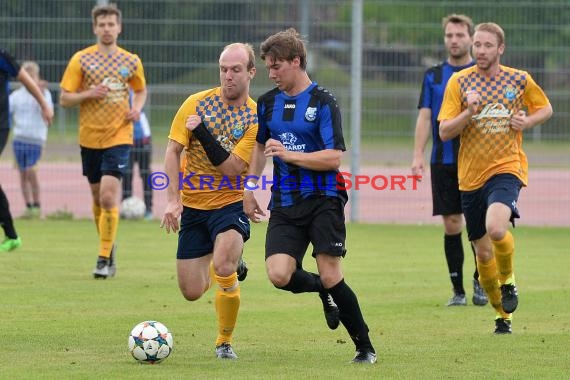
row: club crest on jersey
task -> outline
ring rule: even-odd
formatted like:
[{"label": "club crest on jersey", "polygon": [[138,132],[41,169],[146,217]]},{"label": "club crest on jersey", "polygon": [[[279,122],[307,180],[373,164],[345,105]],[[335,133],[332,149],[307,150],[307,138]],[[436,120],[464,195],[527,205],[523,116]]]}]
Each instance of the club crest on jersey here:
[{"label": "club crest on jersey", "polygon": [[234,126],[231,131],[233,137],[237,139],[241,138],[244,135],[245,127],[243,124],[238,124]]},{"label": "club crest on jersey", "polygon": [[129,75],[129,71],[127,67],[125,66],[121,66],[118,70],[119,75],[121,75],[123,77],[127,77]]},{"label": "club crest on jersey", "polygon": [[516,89],[512,87],[506,87],[504,91],[505,98],[511,101],[515,99],[516,97]]},{"label": "club crest on jersey", "polygon": [[305,114],[305,119],[310,122],[315,121],[317,114],[317,108],[315,107],[308,107]]}]

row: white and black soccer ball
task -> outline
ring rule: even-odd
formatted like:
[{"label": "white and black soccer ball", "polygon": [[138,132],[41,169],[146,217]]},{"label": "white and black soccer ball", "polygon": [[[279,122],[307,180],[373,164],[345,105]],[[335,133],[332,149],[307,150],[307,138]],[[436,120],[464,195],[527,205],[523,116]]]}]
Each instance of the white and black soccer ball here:
[{"label": "white and black soccer ball", "polygon": [[142,363],[153,364],[159,363],[165,359],[171,354],[173,347],[173,336],[165,325],[156,321],[145,321],[137,324],[132,330],[128,338],[128,349],[132,356],[138,361]]},{"label": "white and black soccer ball", "polygon": [[134,196],[127,198],[122,201],[120,207],[120,215],[122,218],[132,220],[141,219],[145,216],[146,208],[144,201],[137,197]]}]

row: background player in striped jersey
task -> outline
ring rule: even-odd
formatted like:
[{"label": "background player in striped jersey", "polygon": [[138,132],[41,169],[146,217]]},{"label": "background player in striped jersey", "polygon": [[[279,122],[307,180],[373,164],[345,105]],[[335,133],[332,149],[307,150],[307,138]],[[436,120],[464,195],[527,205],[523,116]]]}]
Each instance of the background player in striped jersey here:
[{"label": "background player in striped jersey", "polygon": [[[121,179],[128,166],[128,161],[133,138],[133,121],[138,120],[147,96],[143,66],[138,56],[123,49],[116,44],[122,29],[121,11],[114,4],[95,6],[92,11],[93,31],[97,38],[97,43],[74,54],[67,66],[60,84],[61,89],[60,104],[64,107],[71,107],[79,105],[79,139],[83,169],[83,175],[87,177],[92,193],[93,203],[92,207],[100,243],[97,261],[93,274],[95,278],[106,278],[115,274],[116,235],[119,221],[119,198],[121,190]],[[129,101],[129,93],[133,89],[132,107]]]},{"label": "background player in striped jersey", "polygon": [[[416,123],[414,153],[412,165],[412,174],[422,176],[425,168],[424,152],[431,132],[433,142],[430,163],[433,211],[433,215],[441,215],[444,227],[444,250],[453,291],[453,295],[448,302],[447,306],[467,305],[463,280],[464,251],[462,240],[463,219],[457,173],[457,159],[460,141],[458,136],[446,142],[442,142],[439,136],[439,123],[437,119],[447,82],[453,73],[473,65],[475,63],[471,56],[471,49],[474,26],[472,20],[464,15],[451,14],[443,18],[444,42],[448,56],[445,61],[427,70],[424,76],[418,107],[419,111]],[[485,293],[478,282],[478,272],[475,265],[473,280],[473,293],[472,302],[477,305],[485,305],[488,301]]]},{"label": "background player in striped jersey", "polygon": [[[277,288],[295,293],[318,292],[321,298],[329,328],[334,329],[342,322],[356,346],[356,354],[352,361],[356,363],[376,363],[376,355],[356,295],[345,281],[341,269],[341,258],[346,255],[345,242],[346,232],[344,216],[344,207],[348,198],[345,190],[340,190],[337,175],[345,145],[342,133],[340,110],[334,97],[330,92],[311,81],[306,71],[307,55],[305,44],[294,28],[269,36],[261,45],[261,56],[269,72],[269,77],[278,86],[261,96],[258,101],[259,129],[248,175],[260,177],[268,157],[273,159],[274,168],[272,194],[270,204],[271,213],[266,238],[266,268],[269,279]],[[259,215],[266,215],[259,206],[252,191],[246,190],[244,197],[244,210],[252,221],[259,222]],[[319,275],[307,272],[301,266],[309,242],[313,245],[312,255],[316,259]],[[253,180],[248,187],[254,185]]]},{"label": "background player in striped jersey", "polygon": [[446,141],[461,135],[458,163],[462,208],[465,216],[469,240],[475,244],[480,282],[496,312],[495,334],[511,334],[512,314],[518,306],[518,296],[513,268],[514,260],[514,239],[509,229],[509,221],[514,225],[514,219],[520,217],[517,205],[520,188],[528,183],[528,163],[526,155],[522,149],[523,131],[548,121],[552,114],[552,106],[543,91],[535,82],[529,73],[499,64],[505,49],[505,35],[501,27],[494,23],[485,23],[477,25],[473,39],[473,51],[477,64],[454,74],[448,82],[439,116],[441,140]]}]

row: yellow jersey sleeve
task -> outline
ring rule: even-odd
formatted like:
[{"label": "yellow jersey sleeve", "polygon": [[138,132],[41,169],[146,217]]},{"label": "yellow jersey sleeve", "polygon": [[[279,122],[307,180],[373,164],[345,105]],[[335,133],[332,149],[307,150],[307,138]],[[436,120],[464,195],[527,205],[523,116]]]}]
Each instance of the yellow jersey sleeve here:
[{"label": "yellow jersey sleeve", "polygon": [[460,88],[457,79],[457,73],[454,73],[450,78],[447,84],[444,92],[444,96],[438,118],[439,121],[452,119],[458,115],[463,111],[462,107],[461,94]]}]

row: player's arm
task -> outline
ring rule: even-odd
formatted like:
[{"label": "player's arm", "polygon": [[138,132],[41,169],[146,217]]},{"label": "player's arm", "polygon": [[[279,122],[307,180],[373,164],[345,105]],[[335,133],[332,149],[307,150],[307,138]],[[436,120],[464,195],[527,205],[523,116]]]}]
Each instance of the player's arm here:
[{"label": "player's arm", "polygon": [[448,82],[445,91],[441,109],[437,119],[440,120],[439,130],[439,134],[442,141],[447,141],[452,139],[459,135],[468,126],[471,119],[478,111],[481,101],[481,95],[475,90],[467,91],[466,94],[467,107],[463,110],[461,106],[462,102],[461,98],[462,94],[455,73]]},{"label": "player's arm", "polygon": [[147,90],[145,86],[142,90],[136,91],[133,92],[133,96],[131,109],[129,111],[126,116],[127,120],[136,121],[140,120],[140,115],[143,108],[145,104],[147,96]]},{"label": "player's arm", "polygon": [[325,171],[338,170],[341,163],[342,151],[337,149],[328,149],[312,152],[300,152],[288,151],[280,141],[273,139],[269,139],[265,145],[264,151],[265,157],[278,157],[285,162],[311,170],[320,171]]},{"label": "player's arm", "polygon": [[190,115],[186,120],[186,127],[198,140],[202,146],[210,162],[225,176],[236,176],[242,173],[247,168],[247,163],[238,156],[224,149],[211,133],[208,130],[202,121],[201,117],[197,115]]},{"label": "player's arm", "polygon": [[425,169],[425,159],[424,161],[425,148],[429,139],[431,128],[431,119],[432,113],[430,108],[420,108],[416,122],[415,130],[414,149],[413,160],[411,169],[413,175],[422,176]]},{"label": "player's arm", "polygon": [[90,88],[89,89],[77,92],[70,92],[62,88],[61,87],[61,91],[59,101],[60,105],[64,107],[73,107],[81,103],[86,100],[93,99],[99,99],[104,98],[109,90],[108,87],[102,84],[98,85]]},{"label": "player's arm", "polygon": [[243,204],[244,212],[252,222],[259,223],[261,220],[260,216],[264,216],[266,215],[259,205],[255,197],[252,187],[256,187],[250,185],[258,185],[258,181],[261,176],[266,164],[266,157],[264,153],[265,145],[256,141],[253,149],[247,174],[247,180],[244,191],[244,197]]},{"label": "player's arm", "polygon": [[168,234],[171,230],[176,233],[179,229],[178,219],[182,212],[182,205],[180,197],[179,182],[180,156],[183,150],[184,146],[178,142],[171,139],[169,139],[165,154],[164,169],[169,181],[166,191],[167,199],[167,203],[161,223],[161,227],[165,227]]},{"label": "player's arm", "polygon": [[44,97],[43,92],[34,80],[24,69],[20,69],[17,77],[18,79],[34,97],[39,104],[41,108],[42,112],[42,117],[48,125],[52,123],[54,114],[53,109]]},{"label": "player's arm", "polygon": [[521,110],[517,112],[512,116],[511,121],[511,126],[513,129],[522,131],[528,129],[532,128],[537,125],[540,125],[547,121],[552,115],[553,111],[552,107],[549,102],[546,106],[537,110],[533,113],[529,115],[525,112]]}]

